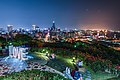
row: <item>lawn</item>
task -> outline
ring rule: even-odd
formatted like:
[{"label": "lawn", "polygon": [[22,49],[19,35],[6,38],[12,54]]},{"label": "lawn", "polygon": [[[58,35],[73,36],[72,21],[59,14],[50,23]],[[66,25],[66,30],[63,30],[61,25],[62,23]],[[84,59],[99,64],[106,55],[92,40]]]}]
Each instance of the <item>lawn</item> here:
[{"label": "lawn", "polygon": [[44,53],[36,52],[35,51],[32,55],[39,59],[39,58],[42,59],[46,60],[46,61],[50,59],[45,55],[47,54]]},{"label": "lawn", "polygon": [[92,78],[92,80],[106,80],[110,78],[116,77],[116,75],[111,74],[103,72],[95,72],[97,73],[91,72]]},{"label": "lawn", "polygon": [[65,66],[71,67],[69,68],[74,69],[73,60],[72,58],[66,57],[57,56],[58,59],[65,64],[67,65]]},{"label": "lawn", "polygon": [[[45,53],[35,52],[31,54],[35,57],[35,61],[36,60],[42,60],[46,61],[47,64],[45,64],[61,72],[63,72],[65,70],[66,66],[70,67],[70,68],[74,69],[74,67],[72,63],[74,63],[71,61],[73,60],[69,58],[65,58],[58,56],[54,59],[49,59],[46,55]],[[33,62],[34,60],[34,59],[32,60]]]},{"label": "lawn", "polygon": [[115,78],[106,79],[109,80],[120,80],[120,77],[113,77]]}]

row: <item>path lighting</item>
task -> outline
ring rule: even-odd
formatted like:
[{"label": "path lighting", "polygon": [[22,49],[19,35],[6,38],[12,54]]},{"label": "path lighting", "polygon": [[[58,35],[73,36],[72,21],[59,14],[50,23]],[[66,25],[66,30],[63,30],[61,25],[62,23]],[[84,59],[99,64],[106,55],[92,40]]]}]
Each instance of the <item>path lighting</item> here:
[{"label": "path lighting", "polygon": [[74,49],[75,48],[78,46],[74,45]]},{"label": "path lighting", "polygon": [[46,56],[49,56],[48,50],[46,53]]},{"label": "path lighting", "polygon": [[48,51],[45,52],[48,53]]},{"label": "path lighting", "polygon": [[43,51],[45,51],[44,48]]},{"label": "path lighting", "polygon": [[73,62],[75,62],[75,57],[73,57]]},{"label": "path lighting", "polygon": [[43,49],[42,51],[44,54],[45,50],[45,49]]},{"label": "path lighting", "polygon": [[12,43],[9,44],[12,45]]}]

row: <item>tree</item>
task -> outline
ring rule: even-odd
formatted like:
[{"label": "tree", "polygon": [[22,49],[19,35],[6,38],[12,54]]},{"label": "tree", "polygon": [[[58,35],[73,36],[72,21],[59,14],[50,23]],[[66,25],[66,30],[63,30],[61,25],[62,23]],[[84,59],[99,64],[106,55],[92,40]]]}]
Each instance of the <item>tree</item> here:
[{"label": "tree", "polygon": [[6,42],[6,39],[2,37],[0,37],[0,41],[1,43]]},{"label": "tree", "polygon": [[32,39],[33,38],[25,34],[17,34],[13,40],[13,44],[16,45],[20,45],[28,43],[29,45],[29,43]]}]

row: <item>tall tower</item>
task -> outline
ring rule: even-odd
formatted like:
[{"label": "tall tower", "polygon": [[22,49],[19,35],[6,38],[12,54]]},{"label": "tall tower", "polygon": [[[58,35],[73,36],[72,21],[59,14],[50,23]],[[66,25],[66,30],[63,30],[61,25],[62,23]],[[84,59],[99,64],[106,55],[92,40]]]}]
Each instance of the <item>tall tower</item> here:
[{"label": "tall tower", "polygon": [[53,21],[53,24],[51,30],[55,31],[56,27],[55,29],[55,21]]},{"label": "tall tower", "polygon": [[13,30],[13,25],[7,25],[7,29],[9,33],[10,32]]}]

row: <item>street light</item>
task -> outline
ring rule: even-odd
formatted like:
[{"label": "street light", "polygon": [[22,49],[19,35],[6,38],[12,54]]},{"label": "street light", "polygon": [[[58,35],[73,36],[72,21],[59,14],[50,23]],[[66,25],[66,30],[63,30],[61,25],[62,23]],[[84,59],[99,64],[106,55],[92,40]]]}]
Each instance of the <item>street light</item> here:
[{"label": "street light", "polygon": [[74,45],[74,49],[75,48],[78,46]]},{"label": "street light", "polygon": [[50,56],[48,54],[48,51],[46,51],[46,56]]},{"label": "street light", "polygon": [[75,62],[75,57],[73,57],[73,62]]},{"label": "street light", "polygon": [[45,52],[48,53],[48,51]]}]

